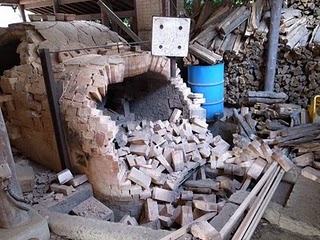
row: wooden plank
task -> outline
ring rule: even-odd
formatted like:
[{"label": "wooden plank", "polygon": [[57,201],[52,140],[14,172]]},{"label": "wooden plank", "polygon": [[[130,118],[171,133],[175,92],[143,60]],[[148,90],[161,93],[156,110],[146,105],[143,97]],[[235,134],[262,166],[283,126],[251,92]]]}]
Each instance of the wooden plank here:
[{"label": "wooden plank", "polygon": [[235,118],[236,118],[239,123],[239,124],[243,129],[248,137],[249,138],[250,138],[252,134],[253,136],[253,131],[245,120],[242,115],[240,115],[236,109],[233,109],[233,113]]},{"label": "wooden plank", "polygon": [[292,161],[284,154],[283,153],[282,151],[278,150],[279,151],[275,151],[272,155],[272,158],[280,164],[280,165],[286,172],[290,170],[294,165]]},{"label": "wooden plank", "polygon": [[222,60],[222,56],[219,55],[214,53],[197,43],[193,43],[195,44],[189,46],[189,52],[198,58],[204,61],[209,64],[214,64],[218,61]]},{"label": "wooden plank", "polygon": [[23,4],[19,3],[22,5],[24,5],[25,9],[26,10],[36,8],[38,8],[52,6],[52,0],[46,0],[37,2],[33,3],[29,3]]},{"label": "wooden plank", "polygon": [[186,225],[175,231],[160,239],[161,240],[174,240],[180,237],[185,234],[189,231],[191,226],[195,223],[203,221],[207,221],[214,217],[218,213],[214,213],[208,213],[197,219]]},{"label": "wooden plank", "polygon": [[191,227],[191,232],[194,237],[204,240],[222,240],[222,239],[218,231],[210,224],[206,221],[202,221],[200,222],[194,223]]},{"label": "wooden plank", "polygon": [[241,10],[241,14],[229,24],[226,24],[221,27],[221,32],[224,34],[222,35],[227,35],[229,34],[240,25],[245,21],[247,20],[250,14],[251,13],[247,10],[246,9],[243,13]]},{"label": "wooden plank", "polygon": [[87,14],[77,15],[75,16],[75,20],[94,20],[101,19],[101,13],[96,13],[98,14]]},{"label": "wooden plank", "polygon": [[301,175],[316,182],[320,183],[320,171],[315,169],[311,167],[305,167],[303,170],[302,168]]},{"label": "wooden plank", "polygon": [[243,238],[244,239],[250,239],[254,232],[264,213],[270,201],[280,182],[283,177],[284,173],[285,173],[283,169],[281,169],[273,185],[269,191],[264,202],[263,203],[256,214],[252,222],[253,222],[248,229],[246,233]]},{"label": "wooden plank", "polygon": [[245,200],[230,218],[220,231],[220,232],[222,239],[225,239],[232,229],[234,225],[240,218],[251,202],[252,200],[260,190],[269,178],[273,173],[276,168],[277,168],[278,164],[277,162],[274,162],[269,168],[263,176],[249,194]]},{"label": "wooden plank", "polygon": [[241,187],[240,190],[245,190],[246,191],[249,187],[251,183],[252,179],[251,177],[247,176],[247,177]]},{"label": "wooden plank", "polygon": [[312,164],[314,161],[314,156],[313,152],[309,152],[309,153],[304,154],[300,156],[298,156],[292,159],[292,160],[297,166],[301,167],[305,167],[309,165],[313,165]]},{"label": "wooden plank", "polygon": [[251,224],[252,220],[257,212],[264,199],[270,188],[275,178],[276,178],[280,171],[280,166],[278,166],[266,183],[263,187],[258,196],[255,200],[253,204],[250,208],[248,212],[243,220],[240,225],[236,232],[233,236],[232,240],[237,240],[242,238],[245,233],[245,231],[249,226]]},{"label": "wooden plank", "polygon": [[266,98],[279,99],[283,99],[284,101],[288,99],[288,95],[282,92],[276,93],[277,92],[267,91],[248,91],[248,96],[249,98],[253,97]]}]

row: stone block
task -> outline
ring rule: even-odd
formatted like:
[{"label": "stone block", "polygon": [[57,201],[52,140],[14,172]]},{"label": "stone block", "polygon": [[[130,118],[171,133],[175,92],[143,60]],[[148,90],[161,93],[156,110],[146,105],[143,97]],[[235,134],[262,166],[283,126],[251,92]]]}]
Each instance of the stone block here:
[{"label": "stone block", "polygon": [[148,198],[145,204],[145,216],[147,221],[154,221],[158,219],[159,214],[158,209],[158,205],[157,201],[155,201],[150,198]]},{"label": "stone block", "polygon": [[130,171],[127,178],[139,185],[146,189],[149,188],[151,181],[151,177],[145,174],[141,171],[133,167]]},{"label": "stone block", "polygon": [[156,200],[172,203],[175,199],[175,197],[174,192],[169,190],[163,189],[156,187],[153,188],[152,198]]},{"label": "stone block", "polygon": [[88,181],[87,175],[85,174],[79,174],[81,175],[76,175],[73,179],[68,182],[68,184],[73,185],[71,186],[76,187]]},{"label": "stone block", "polygon": [[51,191],[55,192],[56,193],[62,193],[66,196],[70,195],[74,190],[75,192],[75,189],[71,186],[61,185],[54,183],[55,184],[51,184],[50,187]]},{"label": "stone block", "polygon": [[18,179],[23,193],[28,192],[32,192],[34,187],[34,172],[32,167],[30,166],[28,166],[16,165],[16,170]]},{"label": "stone block", "polygon": [[65,169],[61,171],[62,172],[57,173],[57,178],[60,184],[64,184],[74,178],[70,170],[69,169]]},{"label": "stone block", "polygon": [[173,165],[174,167],[174,171],[182,171],[184,168],[184,155],[182,150],[179,150],[171,152]]},{"label": "stone block", "polygon": [[95,198],[94,197],[90,197],[90,198],[81,203],[72,209],[71,212],[72,213],[76,215],[88,218],[92,218],[102,220],[114,221],[114,215],[113,211]]}]

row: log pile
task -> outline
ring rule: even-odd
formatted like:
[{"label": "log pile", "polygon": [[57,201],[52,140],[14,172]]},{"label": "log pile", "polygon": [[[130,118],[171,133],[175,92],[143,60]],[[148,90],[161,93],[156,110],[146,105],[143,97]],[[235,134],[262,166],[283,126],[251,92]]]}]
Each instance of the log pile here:
[{"label": "log pile", "polygon": [[[263,88],[268,31],[270,14],[268,1],[259,0],[248,6],[230,6],[226,4],[215,8],[208,15],[209,4],[205,4],[192,27],[190,46],[203,47],[215,54],[222,56],[225,63],[225,99],[228,104],[239,104],[248,90],[258,91]],[[320,21],[318,12],[319,6],[318,2],[303,0],[305,1],[292,0],[282,12],[280,31],[280,39],[275,87],[275,92],[285,92],[290,102],[306,107],[310,99],[319,93],[318,87],[319,83],[319,42],[320,38],[319,25]],[[200,64],[213,64],[202,57],[194,54],[191,50],[184,64],[197,64],[197,58]],[[216,57],[216,62],[220,61]]]}]

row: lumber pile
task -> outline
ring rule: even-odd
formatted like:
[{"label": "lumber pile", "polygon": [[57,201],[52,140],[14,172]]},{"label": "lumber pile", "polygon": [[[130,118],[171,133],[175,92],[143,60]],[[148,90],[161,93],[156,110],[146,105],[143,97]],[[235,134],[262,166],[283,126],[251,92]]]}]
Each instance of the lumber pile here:
[{"label": "lumber pile", "polygon": [[309,166],[320,170],[319,161],[319,154],[320,150],[319,146],[320,140],[320,122],[311,123],[307,111],[299,105],[293,104],[277,103],[273,104],[257,103],[250,107],[242,107],[240,113],[234,110],[234,117],[239,125],[240,141],[245,142],[243,139],[249,138],[255,141],[263,141],[265,145],[262,148],[264,153],[267,152],[271,153],[270,150],[266,150],[265,146],[273,148],[289,149],[291,161],[298,167],[304,168]]},{"label": "lumber pile", "polygon": [[[277,103],[272,105],[258,103],[251,108],[242,107],[240,112],[234,108],[234,118],[238,122],[240,133],[233,138],[238,144],[242,142],[243,146],[247,146],[251,151],[256,153],[258,158],[255,162],[256,165],[259,158],[263,159],[268,162],[269,167],[243,202],[219,232],[221,236],[224,240],[233,229],[235,233],[231,236],[233,240],[242,239],[250,239],[264,212],[284,174],[292,169],[298,167],[302,168],[301,175],[314,181],[320,182],[319,160],[318,139],[320,127],[319,123],[306,123],[309,121],[303,121],[299,122],[293,121],[297,114],[299,118],[303,118],[303,109],[298,105]],[[242,217],[250,202],[251,205],[240,224],[236,223]],[[263,129],[261,122],[268,122]],[[248,135],[248,128],[251,128],[250,135]],[[266,135],[266,129],[270,131]],[[279,129],[275,130],[276,126]],[[294,114],[291,113],[298,112]]]},{"label": "lumber pile", "polygon": [[[221,55],[225,64],[225,99],[228,104],[239,104],[248,91],[259,91],[263,88],[267,41],[267,37],[269,28],[270,8],[267,1],[259,0],[248,6],[231,6],[226,3],[218,7],[210,7],[209,3],[204,5],[199,15],[193,20],[196,22],[192,25],[190,47],[196,46],[208,55],[209,53]],[[320,51],[319,10],[319,2],[293,0],[288,2],[288,8],[282,9],[280,32],[280,41],[278,55],[277,70],[275,82],[275,92],[283,92],[287,94],[289,102],[306,107],[310,99],[319,93],[319,55]],[[211,64],[215,62],[199,56],[190,51],[189,56],[185,58],[184,65],[197,64]]]}]

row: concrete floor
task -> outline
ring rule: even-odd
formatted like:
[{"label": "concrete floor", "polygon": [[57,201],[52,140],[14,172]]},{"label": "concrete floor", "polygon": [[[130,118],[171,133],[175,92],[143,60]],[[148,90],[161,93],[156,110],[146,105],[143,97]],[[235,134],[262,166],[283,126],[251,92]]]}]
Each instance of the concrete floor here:
[{"label": "concrete floor", "polygon": [[266,222],[262,220],[256,230],[252,238],[252,240],[320,240],[320,236],[307,236],[296,233],[293,233],[280,228],[278,226],[267,223]]}]

